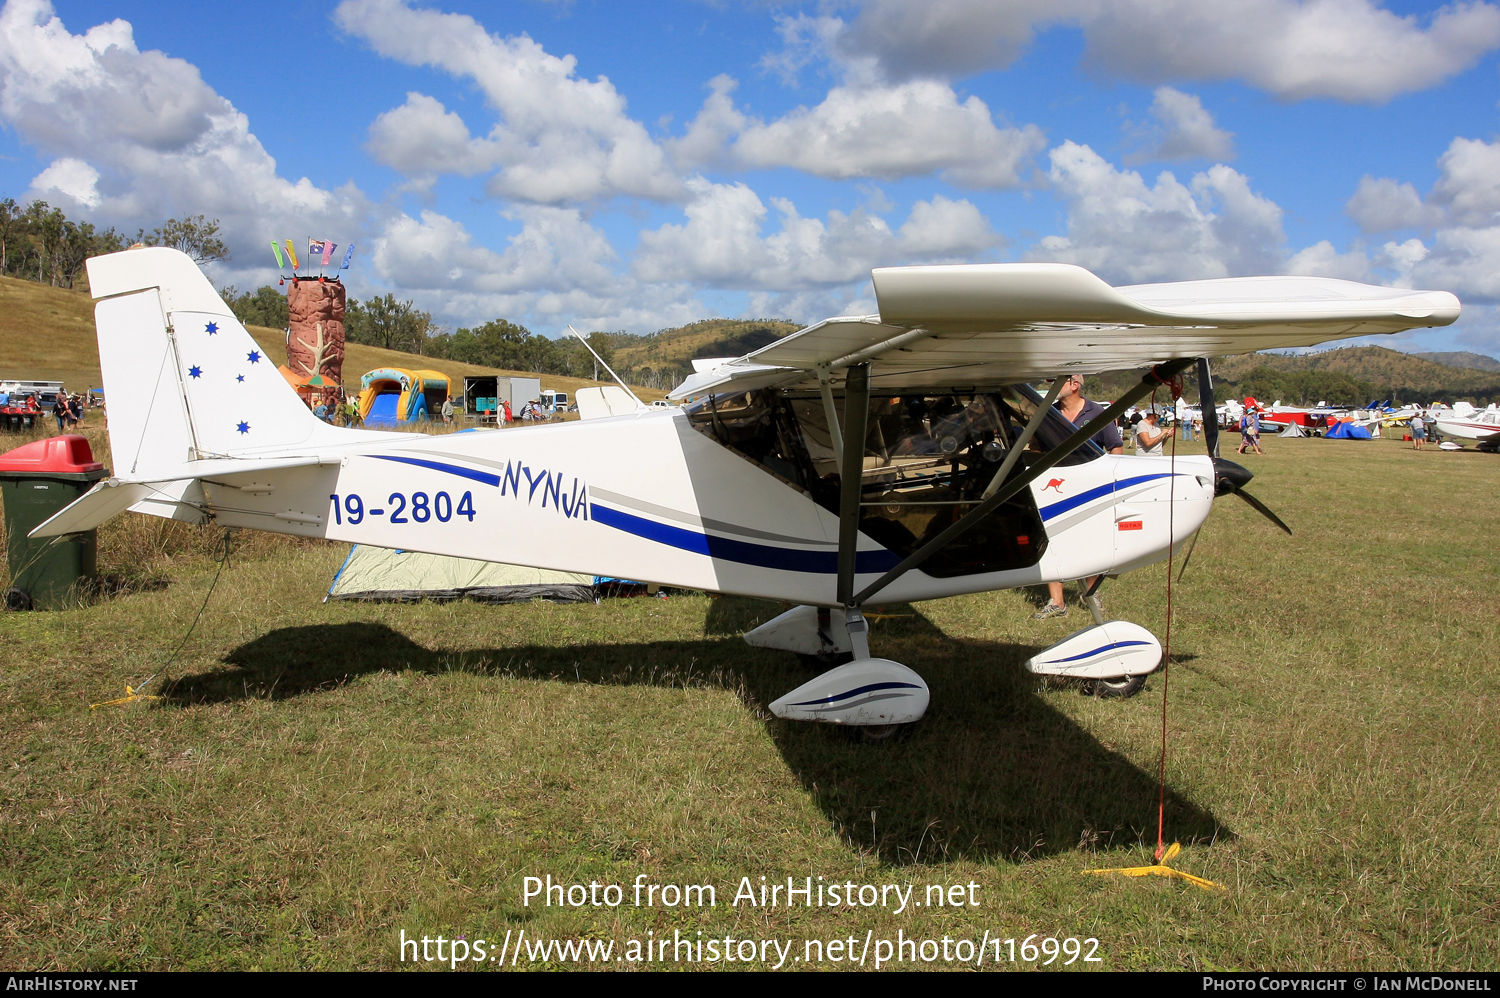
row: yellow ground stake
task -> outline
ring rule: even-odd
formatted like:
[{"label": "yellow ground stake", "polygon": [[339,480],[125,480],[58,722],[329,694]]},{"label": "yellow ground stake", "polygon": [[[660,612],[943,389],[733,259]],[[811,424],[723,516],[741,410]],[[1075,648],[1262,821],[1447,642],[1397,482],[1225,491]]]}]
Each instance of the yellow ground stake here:
[{"label": "yellow ground stake", "polygon": [[1226,887],[1218,883],[1171,868],[1165,864],[1181,852],[1180,843],[1174,842],[1156,865],[1121,868],[1082,870],[1081,873],[1100,875],[1115,873],[1130,877],[1139,877],[1154,875],[1181,879],[1207,890],[1227,891]]},{"label": "yellow ground stake", "polygon": [[103,702],[89,705],[91,711],[99,707],[145,701],[160,701],[163,697],[155,695],[144,695],[139,692],[156,677],[153,675],[136,687],[125,686],[126,696]]}]

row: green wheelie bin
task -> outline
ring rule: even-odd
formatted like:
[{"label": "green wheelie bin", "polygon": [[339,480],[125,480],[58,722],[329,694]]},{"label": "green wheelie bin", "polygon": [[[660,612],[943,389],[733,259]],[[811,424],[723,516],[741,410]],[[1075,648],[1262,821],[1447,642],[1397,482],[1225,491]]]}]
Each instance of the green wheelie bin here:
[{"label": "green wheelie bin", "polygon": [[51,609],[67,607],[79,581],[96,573],[97,533],[93,530],[61,538],[28,538],[27,534],[89,490],[93,484],[110,473],[94,459],[87,439],[80,435],[60,435],[28,444],[0,455],[0,493],[6,529],[10,582],[3,595],[6,610]]}]

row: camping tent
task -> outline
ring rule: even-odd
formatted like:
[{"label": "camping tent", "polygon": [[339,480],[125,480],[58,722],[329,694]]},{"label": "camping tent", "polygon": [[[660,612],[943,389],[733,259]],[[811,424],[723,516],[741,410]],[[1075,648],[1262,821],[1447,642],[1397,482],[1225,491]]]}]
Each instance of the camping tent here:
[{"label": "camping tent", "polygon": [[1372,439],[1370,431],[1351,422],[1340,422],[1330,428],[1325,435],[1325,439],[1361,439],[1365,440]]},{"label": "camping tent", "polygon": [[1304,437],[1308,436],[1302,426],[1294,421],[1290,421],[1278,436],[1283,438],[1300,437]]},{"label": "camping tent", "polygon": [[593,602],[597,599],[592,576],[368,546],[356,544],[335,576],[325,599],[410,602],[421,600],[453,600],[467,597],[485,602],[506,603],[540,599],[555,602]]}]

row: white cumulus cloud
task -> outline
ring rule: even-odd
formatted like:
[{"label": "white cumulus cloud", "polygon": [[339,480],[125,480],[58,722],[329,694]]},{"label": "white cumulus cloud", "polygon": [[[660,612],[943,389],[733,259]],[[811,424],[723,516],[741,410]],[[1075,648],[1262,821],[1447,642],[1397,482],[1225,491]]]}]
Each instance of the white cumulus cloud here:
[{"label": "white cumulus cloud", "polygon": [[1001,243],[999,237],[971,202],[938,197],[915,203],[905,223],[896,231],[881,217],[862,208],[848,213],[830,211],[825,219],[806,218],[786,199],[772,198],[780,230],[765,236],[761,233],[771,213],[755,192],[742,183],[718,184],[697,177],[688,183],[694,195],[684,209],[686,220],[642,232],[633,267],[636,277],[649,282],[684,282],[717,287],[780,293],[825,289],[867,280],[871,267],[911,261],[949,258],[969,260]]},{"label": "white cumulus cloud", "polygon": [[1361,180],[1354,194],[1346,205],[1346,213],[1367,233],[1377,233],[1409,228],[1426,227],[1437,222],[1441,216],[1441,210],[1425,203],[1412,184],[1398,182],[1389,178],[1376,178],[1366,175]]},{"label": "white cumulus cloud", "polygon": [[816,107],[802,107],[769,122],[748,117],[734,107],[729,94],[733,82],[721,77],[701,111],[672,149],[686,167],[726,162],[749,168],[792,167],[814,175],[836,179],[861,177],[891,179],[936,173],[957,184],[973,187],[1005,188],[1019,185],[1033,157],[1046,146],[1040,128],[997,124],[988,106],[975,95],[963,100],[945,83],[919,80],[892,86],[849,84],[833,87]]},{"label": "white cumulus cloud", "polygon": [[[432,98],[419,96],[378,119],[371,135],[371,149],[388,164],[409,173],[475,172],[493,164],[496,169],[487,186],[494,195],[518,200],[554,204],[623,195],[662,200],[677,199],[683,192],[680,178],[670,167],[665,152],[627,112],[625,99],[607,78],[578,79],[574,56],[552,56],[529,36],[497,37],[469,16],[414,8],[401,0],[344,0],[334,14],[342,30],[367,42],[378,54],[412,65],[430,66],[475,82],[499,119],[482,142],[473,140],[463,122]],[[396,124],[441,136],[440,145],[424,154],[423,147],[396,134]]]},{"label": "white cumulus cloud", "polygon": [[1457,136],[1438,160],[1439,176],[1425,198],[1411,184],[1388,178],[1363,177],[1345,210],[1367,233],[1396,232],[1413,228],[1425,231],[1429,241],[1418,238],[1387,242],[1376,256],[1375,264],[1389,272],[1397,284],[1450,290],[1464,297],[1489,302],[1500,301],[1500,172],[1500,141],[1491,142]]},{"label": "white cumulus cloud", "polygon": [[1289,259],[1284,269],[1285,273],[1293,275],[1328,277],[1352,281],[1367,281],[1370,275],[1370,261],[1366,252],[1356,249],[1340,255],[1329,240],[1322,240],[1317,243],[1298,252]]},{"label": "white cumulus cloud", "polygon": [[1221,161],[1232,159],[1235,155],[1233,134],[1217,127],[1213,115],[1204,108],[1199,97],[1167,86],[1155,89],[1150,112],[1155,121],[1154,125],[1138,130],[1135,138],[1144,145],[1126,158],[1126,162],[1154,162],[1200,158]]},{"label": "white cumulus cloud", "polygon": [[54,201],[69,201],[91,209],[97,207],[101,199],[97,186],[100,175],[98,171],[82,160],[71,158],[56,159],[32,180],[31,191],[35,196]]},{"label": "white cumulus cloud", "polygon": [[33,179],[29,196],[46,200],[76,217],[126,228],[151,228],[170,217],[201,213],[219,220],[236,262],[221,268],[221,276],[235,280],[238,272],[260,281],[271,277],[269,239],[310,230],[347,243],[364,233],[370,207],[357,188],[326,190],[305,179],[284,179],[240,112],[207,85],[194,65],[156,51],[139,51],[130,24],[119,19],[73,35],[45,0],[10,0],[0,12],[0,119],[30,145],[55,159]]},{"label": "white cumulus cloud", "polygon": [[494,167],[500,158],[500,151],[493,140],[474,139],[460,116],[448,110],[435,98],[416,92],[409,92],[405,103],[378,116],[370,127],[368,149],[376,160],[407,175],[452,174],[470,176]]},{"label": "white cumulus cloud", "polygon": [[1027,256],[1034,260],[1072,263],[1086,267],[1115,284],[1275,273],[1285,259],[1281,208],[1251,190],[1247,178],[1227,166],[1217,165],[1182,183],[1171,172],[1162,172],[1151,186],[1136,171],[1118,170],[1087,146],[1067,141],[1050,151],[1049,180],[1068,206],[1067,235],[1044,237]]},{"label": "white cumulus cloud", "polygon": [[1145,83],[1164,83],[1174,80],[1240,80],[1284,99],[1328,98],[1377,103],[1439,83],[1473,66],[1482,56],[1500,46],[1500,9],[1491,3],[1463,2],[1447,5],[1430,16],[1398,15],[1369,0],[1222,0],[1209,4],[1196,0],[934,0],[864,0],[851,21],[821,26],[821,47],[834,58],[895,81],[917,78],[946,79],[1009,65],[1025,49],[1035,31],[1060,23],[1081,27],[1086,43],[1084,63],[1104,73]]},{"label": "white cumulus cloud", "polygon": [[653,329],[702,317],[702,308],[684,285],[643,283],[618,272],[615,251],[602,232],[587,221],[578,208],[519,204],[502,212],[521,227],[499,253],[478,243],[461,222],[429,209],[417,217],[401,214],[391,218],[373,245],[372,262],[376,276],[400,288],[441,319],[455,325],[476,324],[502,315],[546,334],[557,334],[569,320],[590,329],[611,328]]}]

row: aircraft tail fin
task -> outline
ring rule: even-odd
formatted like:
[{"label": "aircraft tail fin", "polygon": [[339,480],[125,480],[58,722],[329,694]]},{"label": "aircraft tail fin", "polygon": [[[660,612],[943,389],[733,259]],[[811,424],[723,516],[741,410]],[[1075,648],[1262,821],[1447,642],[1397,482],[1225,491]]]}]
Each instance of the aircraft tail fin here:
[{"label": "aircraft tail fin", "polygon": [[107,419],[114,473],[128,479],[147,478],[204,458],[266,456],[340,437],[341,432],[315,417],[188,256],[174,249],[155,246],[96,257],[87,262],[91,291],[96,300],[96,322],[107,403]]}]

